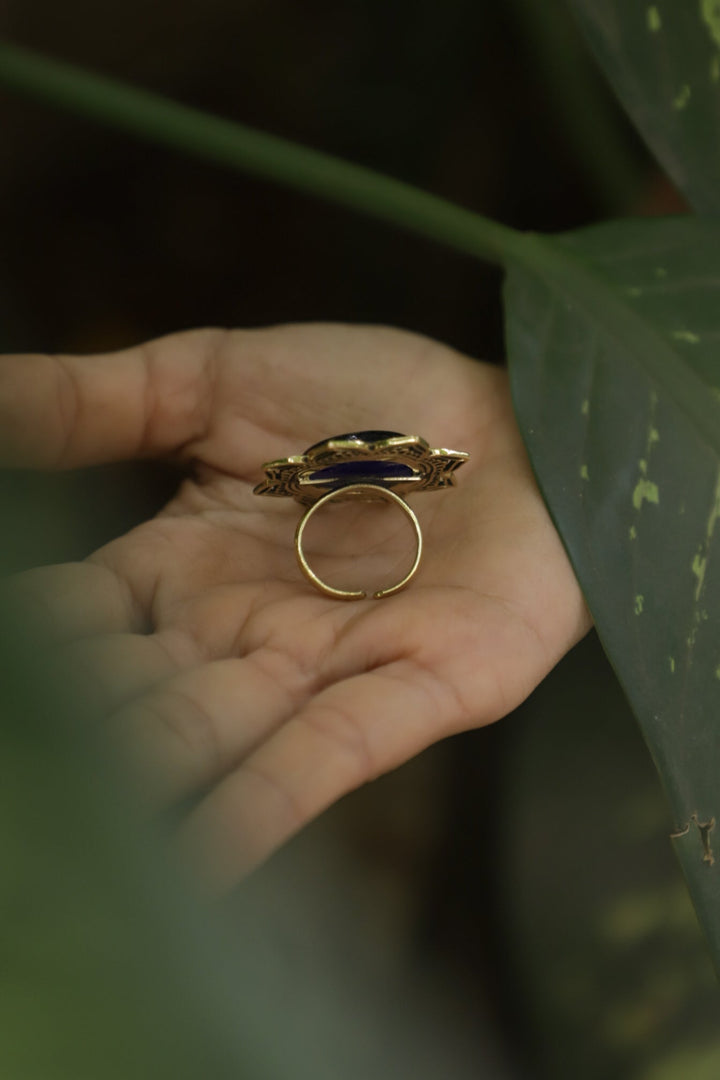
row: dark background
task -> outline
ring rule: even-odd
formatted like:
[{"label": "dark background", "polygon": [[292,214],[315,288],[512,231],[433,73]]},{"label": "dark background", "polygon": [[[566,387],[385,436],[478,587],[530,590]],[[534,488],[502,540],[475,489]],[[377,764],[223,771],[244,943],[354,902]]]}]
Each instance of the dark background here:
[{"label": "dark background", "polygon": [[[381,170],[520,228],[563,229],[594,221],[612,207],[626,213],[645,199],[653,182],[648,162],[588,64],[580,59],[576,85],[567,85],[559,58],[576,46],[562,38],[539,51],[537,35],[520,2],[500,5],[451,0],[445,3],[369,0],[330,2],[160,0],[150,5],[136,0],[107,5],[6,0],[1,25],[7,38],[194,105]],[[309,319],[385,322],[422,331],[484,358],[501,359],[502,344],[497,272],[468,258],[300,195],[159,149],[37,105],[3,97],[0,106],[2,281],[11,328],[33,348],[88,350],[119,345],[186,326],[264,324]],[[578,92],[588,106],[607,111],[614,144],[594,147],[591,161],[584,136],[572,146]],[[583,131],[591,137],[599,121],[580,107]],[[553,3],[546,5],[549,23],[559,22]]]}]

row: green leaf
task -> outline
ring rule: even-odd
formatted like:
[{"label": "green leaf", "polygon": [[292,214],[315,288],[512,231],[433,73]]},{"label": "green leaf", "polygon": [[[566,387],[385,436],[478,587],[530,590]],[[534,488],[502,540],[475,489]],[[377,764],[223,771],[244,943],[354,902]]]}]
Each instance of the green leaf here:
[{"label": "green leaf", "polygon": [[601,65],[634,122],[671,177],[698,212],[708,214],[720,213],[720,0],[655,0],[654,4],[635,0],[572,0],[579,19]]},{"label": "green leaf", "polygon": [[251,1010],[258,992],[237,979],[228,938],[203,918],[204,913],[183,894],[180,879],[164,861],[158,835],[139,822],[108,758],[82,734],[77,720],[83,705],[53,673],[24,624],[24,612],[0,605],[0,756],[4,774],[0,790],[0,954],[0,1075],[9,1080],[156,1080],[275,1080],[290,1073],[265,1067],[266,1046],[276,1046]]},{"label": "green leaf", "polygon": [[611,223],[538,243],[538,268],[512,266],[506,283],[507,335],[515,406],[536,473],[586,596],[604,646],[638,718],[672,803],[677,850],[718,966],[720,958],[720,556],[720,219],[677,218]]}]

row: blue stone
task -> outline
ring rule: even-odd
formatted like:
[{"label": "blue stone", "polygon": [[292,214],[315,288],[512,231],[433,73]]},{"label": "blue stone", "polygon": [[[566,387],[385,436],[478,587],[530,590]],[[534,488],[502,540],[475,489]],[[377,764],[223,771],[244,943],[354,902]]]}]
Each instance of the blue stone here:
[{"label": "blue stone", "polygon": [[396,462],[370,459],[364,460],[342,462],[319,469],[309,475],[307,479],[313,483],[325,486],[330,490],[340,488],[351,484],[368,483],[377,484],[381,486],[413,477],[415,472],[410,465]]}]

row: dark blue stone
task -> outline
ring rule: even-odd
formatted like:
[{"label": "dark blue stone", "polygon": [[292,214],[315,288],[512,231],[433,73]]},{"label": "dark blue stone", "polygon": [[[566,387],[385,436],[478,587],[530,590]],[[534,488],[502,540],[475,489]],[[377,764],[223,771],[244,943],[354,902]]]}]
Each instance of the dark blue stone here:
[{"label": "dark blue stone", "polygon": [[334,464],[311,473],[307,478],[311,482],[333,489],[357,483],[372,483],[382,485],[395,481],[413,477],[415,473],[411,466],[401,463],[379,460],[359,460]]},{"label": "dark blue stone", "polygon": [[308,454],[332,441],[341,440],[352,440],[360,442],[370,443],[390,438],[404,437],[402,433],[393,431],[377,430],[367,430],[363,431],[342,434],[333,436],[331,438],[322,440],[314,444],[304,452]]}]

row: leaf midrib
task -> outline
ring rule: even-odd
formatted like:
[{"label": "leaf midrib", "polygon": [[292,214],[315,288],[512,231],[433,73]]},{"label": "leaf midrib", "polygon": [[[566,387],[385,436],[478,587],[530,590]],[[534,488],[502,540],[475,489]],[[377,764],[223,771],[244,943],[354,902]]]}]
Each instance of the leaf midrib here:
[{"label": "leaf midrib", "polygon": [[547,284],[554,283],[556,290],[575,302],[586,317],[605,338],[613,340],[688,418],[707,444],[720,456],[720,409],[709,394],[707,384],[683,359],[668,342],[664,334],[619,296],[610,279],[590,265],[588,261],[563,249],[551,238],[528,234],[523,237],[527,247],[520,258],[513,258],[513,262],[543,278]]}]

